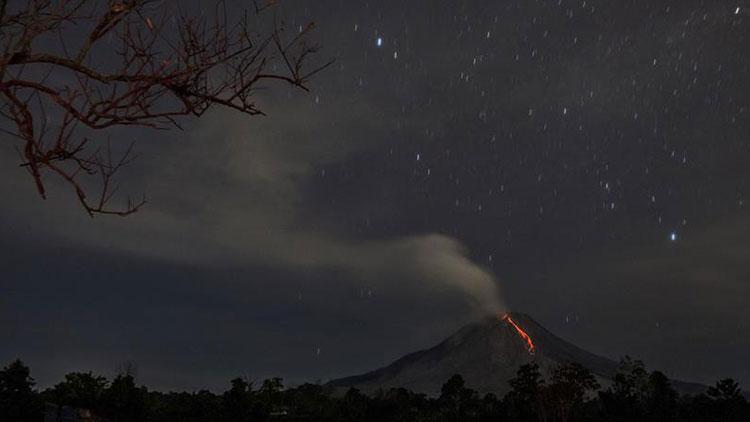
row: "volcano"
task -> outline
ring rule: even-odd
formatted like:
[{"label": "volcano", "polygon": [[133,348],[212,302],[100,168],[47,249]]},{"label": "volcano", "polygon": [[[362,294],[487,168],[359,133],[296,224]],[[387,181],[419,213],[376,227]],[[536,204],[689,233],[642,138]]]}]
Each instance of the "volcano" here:
[{"label": "volcano", "polygon": [[[373,393],[381,389],[402,388],[432,396],[439,395],[442,384],[454,374],[462,374],[467,386],[481,393],[493,393],[500,397],[509,391],[508,380],[512,379],[521,365],[535,362],[544,373],[553,366],[563,363],[577,362],[591,371],[602,386],[607,387],[619,366],[616,361],[590,353],[554,335],[526,314],[514,313],[484,319],[463,327],[445,340],[431,348],[409,354],[384,367],[364,374],[333,380],[328,384],[339,389],[354,387],[366,393]],[[673,386],[682,393],[694,394],[705,391],[705,385],[673,381]]]}]

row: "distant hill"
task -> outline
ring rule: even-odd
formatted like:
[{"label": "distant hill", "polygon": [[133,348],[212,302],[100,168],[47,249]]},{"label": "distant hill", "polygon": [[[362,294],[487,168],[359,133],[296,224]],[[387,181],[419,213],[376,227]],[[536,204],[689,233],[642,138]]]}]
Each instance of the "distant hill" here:
[{"label": "distant hill", "polygon": [[[364,374],[333,380],[328,384],[341,389],[353,387],[369,394],[378,390],[401,387],[432,396],[438,395],[444,382],[454,374],[462,374],[468,386],[482,393],[494,393],[500,397],[509,391],[508,380],[514,377],[519,366],[535,361],[543,371],[559,363],[577,362],[589,369],[604,387],[609,384],[619,365],[616,361],[590,353],[554,335],[529,316],[521,313],[512,313],[504,317],[490,317],[465,326],[434,347],[406,355],[387,366]],[[696,394],[705,391],[706,387],[699,384],[673,381],[673,386],[681,393]]]}]

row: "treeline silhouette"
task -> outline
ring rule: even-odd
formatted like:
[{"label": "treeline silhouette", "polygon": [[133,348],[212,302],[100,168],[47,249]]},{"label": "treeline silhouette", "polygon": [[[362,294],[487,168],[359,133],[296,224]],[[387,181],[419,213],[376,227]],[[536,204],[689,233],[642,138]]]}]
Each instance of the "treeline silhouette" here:
[{"label": "treeline silhouette", "polygon": [[228,389],[219,395],[205,390],[195,392],[157,392],[137,385],[133,376],[125,372],[111,380],[91,373],[76,372],[67,374],[62,382],[40,392],[36,390],[28,367],[18,359],[0,370],[0,421],[15,422],[40,421],[88,421],[137,422],[144,421],[229,422],[286,420],[295,421],[605,421],[750,421],[750,408],[737,383],[729,378],[721,380],[701,394],[679,396],[663,373],[647,371],[642,362],[625,357],[611,384],[603,388],[588,369],[574,362],[551,368],[546,377],[535,363],[521,366],[513,379],[509,380],[511,389],[502,399],[490,393],[483,396],[466,386],[461,375],[455,375],[445,382],[438,397],[431,398],[399,387],[366,395],[355,389],[340,391],[327,385],[307,384],[285,389],[280,378],[268,379],[259,384],[240,378],[232,379]]}]

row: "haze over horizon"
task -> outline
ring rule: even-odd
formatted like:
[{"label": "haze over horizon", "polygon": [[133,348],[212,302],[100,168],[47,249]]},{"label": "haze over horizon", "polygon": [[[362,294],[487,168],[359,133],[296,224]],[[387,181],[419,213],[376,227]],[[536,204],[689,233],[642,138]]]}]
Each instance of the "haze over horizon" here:
[{"label": "haze over horizon", "polygon": [[378,368],[409,352],[430,346],[492,309],[527,312],[552,332],[587,350],[614,359],[629,354],[677,379],[708,383],[731,376],[748,390],[750,339],[750,216],[748,212],[750,108],[750,3],[718,3],[695,0],[438,2],[283,1],[279,12],[291,29],[314,20],[321,59],[336,58],[333,65],[310,80],[310,93],[276,85],[255,94],[265,116],[250,117],[219,109],[185,125],[185,130],[113,132],[113,142],[134,140],[139,158],[124,170],[122,190],[149,198],[142,211],[125,218],[85,215],[67,189],[50,178],[50,198],[40,199],[16,152],[17,142],[4,134],[0,150],[0,345],[0,363],[21,357],[40,386],[49,386],[71,370],[91,370],[111,376],[124,361],[136,364],[139,382],[161,389],[222,389],[236,376],[284,378],[292,383],[331,379]]}]

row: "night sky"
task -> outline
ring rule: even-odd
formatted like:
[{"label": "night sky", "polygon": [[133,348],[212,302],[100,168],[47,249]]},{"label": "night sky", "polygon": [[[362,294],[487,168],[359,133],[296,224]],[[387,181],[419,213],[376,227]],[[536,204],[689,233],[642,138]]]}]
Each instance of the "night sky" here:
[{"label": "night sky", "polygon": [[291,28],[315,21],[314,38],[323,48],[316,59],[337,61],[310,82],[311,93],[273,84],[256,96],[267,117],[250,117],[219,109],[185,125],[184,131],[111,133],[113,141],[135,140],[139,156],[122,177],[123,191],[147,194],[148,205],[132,217],[88,217],[65,186],[53,187],[48,200],[39,198],[15,151],[16,141],[3,134],[0,156],[0,362],[23,358],[42,387],[75,370],[90,370],[111,376],[127,361],[137,366],[139,382],[161,389],[224,389],[231,378],[281,376],[291,383],[330,379],[379,367],[409,352],[432,345],[489,309],[525,311],[551,331],[588,350],[616,359],[629,354],[676,378],[707,383],[729,376],[750,387],[750,46],[750,1],[677,0],[359,1],[282,2],[280,14]]}]

